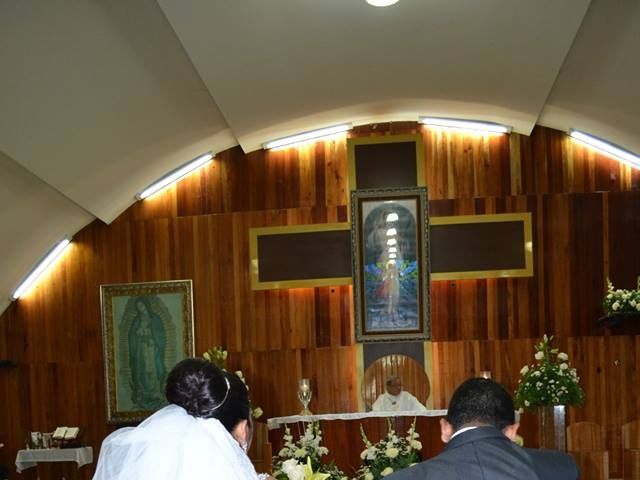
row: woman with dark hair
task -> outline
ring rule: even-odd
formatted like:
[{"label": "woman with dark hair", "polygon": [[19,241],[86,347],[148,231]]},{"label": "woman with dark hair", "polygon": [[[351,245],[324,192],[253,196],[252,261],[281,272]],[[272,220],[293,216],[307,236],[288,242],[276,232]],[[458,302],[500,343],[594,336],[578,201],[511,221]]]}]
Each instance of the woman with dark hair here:
[{"label": "woman with dark hair", "polygon": [[235,375],[221,370],[210,362],[196,358],[189,358],[178,363],[168,375],[166,387],[166,396],[170,404],[152,415],[138,426],[119,429],[108,436],[103,442],[94,480],[186,480],[209,479],[252,480],[272,478],[264,474],[257,475],[246,453],[251,439],[252,427],[248,394],[245,384]]}]

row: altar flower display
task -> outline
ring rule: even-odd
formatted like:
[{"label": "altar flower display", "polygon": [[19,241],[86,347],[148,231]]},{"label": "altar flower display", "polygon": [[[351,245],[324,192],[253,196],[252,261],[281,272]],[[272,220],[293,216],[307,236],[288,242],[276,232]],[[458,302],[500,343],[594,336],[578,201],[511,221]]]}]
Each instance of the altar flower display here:
[{"label": "altar flower display", "polygon": [[416,423],[415,418],[405,437],[399,437],[391,426],[391,422],[387,417],[387,436],[374,444],[369,440],[361,424],[360,429],[365,448],[361,453],[362,465],[356,472],[355,480],[377,480],[385,477],[397,471],[413,465],[420,461],[421,443],[418,439],[420,434],[415,430]]},{"label": "altar flower display", "polygon": [[296,459],[289,459],[283,463],[282,471],[286,474],[289,480],[324,480],[328,479],[332,476],[327,473],[314,472],[311,463],[310,457],[307,457],[307,463],[303,465],[299,464]]},{"label": "altar flower display", "polygon": [[[227,371],[226,364],[228,353],[222,346],[215,346],[203,353],[202,358],[214,364],[223,371]],[[256,419],[260,417],[263,413],[262,409],[258,406],[254,405],[250,400],[250,405],[252,417]],[[242,381],[249,391],[249,387],[245,379],[242,371],[239,370],[234,372]]]},{"label": "altar flower display", "polygon": [[319,422],[308,423],[303,435],[298,440],[294,442],[289,426],[285,425],[283,440],[284,446],[273,459],[273,476],[279,480],[348,480],[348,478],[333,462],[323,463],[321,457],[326,456],[329,452],[327,448],[321,445],[322,439],[322,433]]},{"label": "altar flower display", "polygon": [[634,290],[630,290],[616,289],[608,277],[607,280],[607,293],[603,300],[603,310],[609,315],[613,315],[623,313],[640,313],[640,275],[637,282],[637,288]]},{"label": "altar flower display", "polygon": [[553,336],[549,337],[545,334],[541,340],[535,346],[536,352],[534,356],[537,363],[523,366],[520,372],[520,377],[515,394],[515,404],[517,408],[541,406],[570,405],[580,405],[584,403],[584,392],[579,383],[580,379],[575,368],[570,367],[568,355],[551,346]]}]

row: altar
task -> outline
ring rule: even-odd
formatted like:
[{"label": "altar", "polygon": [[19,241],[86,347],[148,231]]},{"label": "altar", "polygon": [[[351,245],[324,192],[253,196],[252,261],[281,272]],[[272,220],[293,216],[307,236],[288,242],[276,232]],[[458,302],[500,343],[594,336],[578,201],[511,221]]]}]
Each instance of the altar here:
[{"label": "altar", "polygon": [[329,449],[329,453],[326,457],[327,461],[333,460],[347,475],[352,475],[361,464],[360,452],[365,448],[361,437],[360,428],[361,424],[370,441],[374,443],[386,435],[387,431],[387,417],[391,422],[391,426],[396,432],[398,436],[404,436],[415,418],[416,422],[416,430],[420,435],[419,439],[422,444],[422,458],[426,459],[437,455],[444,446],[440,438],[440,431],[439,420],[446,415],[446,410],[429,410],[416,412],[375,412],[333,413],[304,416],[298,415],[272,418],[268,419],[267,424],[270,431],[269,436],[275,455],[283,445],[282,439],[284,431],[282,426],[289,425],[295,442],[303,433],[308,422],[319,421],[323,434],[322,444]]},{"label": "altar", "polygon": [[26,449],[18,451],[15,462],[17,472],[20,473],[29,468],[35,467],[40,463],[63,462],[75,462],[78,468],[93,463],[93,451],[92,447],[80,447],[78,448],[59,448],[37,449]]}]

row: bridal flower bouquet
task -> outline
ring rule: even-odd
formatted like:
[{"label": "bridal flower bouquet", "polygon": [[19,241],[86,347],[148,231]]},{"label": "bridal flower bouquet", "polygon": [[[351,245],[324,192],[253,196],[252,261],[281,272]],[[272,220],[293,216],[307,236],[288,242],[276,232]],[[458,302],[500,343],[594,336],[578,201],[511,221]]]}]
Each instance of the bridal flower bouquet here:
[{"label": "bridal flower bouquet", "polygon": [[611,281],[607,278],[607,293],[603,300],[603,310],[609,315],[623,313],[640,313],[640,277],[638,277],[637,290],[629,290],[615,289]]},{"label": "bridal flower bouquet", "polygon": [[[226,362],[228,356],[228,352],[220,346],[215,346],[203,353],[202,357],[206,360],[214,364],[223,371],[227,371]],[[263,413],[261,408],[250,403],[252,417],[256,419],[260,417]],[[239,370],[234,372],[243,382],[249,391],[249,386],[248,386],[241,370]]]},{"label": "bridal flower bouquet", "polygon": [[318,422],[313,422],[308,424],[303,435],[295,443],[290,428],[286,424],[283,438],[284,446],[273,459],[273,476],[279,480],[306,480],[310,479],[319,480],[348,480],[342,471],[333,463],[322,463],[321,457],[328,455],[328,449],[321,445],[322,439],[322,433]]},{"label": "bridal flower bouquet", "polygon": [[580,379],[577,374],[576,369],[570,366],[568,355],[551,346],[553,336],[549,337],[545,334],[540,342],[535,345],[535,364],[523,366],[520,372],[521,377],[515,394],[515,404],[517,408],[547,405],[580,405],[584,403],[584,392],[579,383]]},{"label": "bridal flower bouquet", "polygon": [[420,461],[420,452],[422,448],[418,433],[415,429],[416,421],[414,420],[405,437],[398,437],[391,426],[391,422],[387,418],[388,431],[386,437],[374,444],[367,437],[361,424],[360,427],[361,435],[366,448],[361,452],[362,466],[357,470],[355,480],[377,480],[387,476],[394,472],[408,467]]}]

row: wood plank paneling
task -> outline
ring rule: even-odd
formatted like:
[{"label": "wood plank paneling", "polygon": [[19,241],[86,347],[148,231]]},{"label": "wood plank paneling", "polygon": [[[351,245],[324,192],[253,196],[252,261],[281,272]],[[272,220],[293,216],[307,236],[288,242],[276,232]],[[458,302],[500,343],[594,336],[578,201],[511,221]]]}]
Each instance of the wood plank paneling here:
[{"label": "wood plank paneling", "polygon": [[[571,363],[578,371],[586,396],[586,404],[582,407],[572,407],[568,409],[568,423],[587,420],[602,425],[606,433],[606,447],[610,453],[611,477],[620,476],[622,465],[622,448],[621,425],[632,419],[637,419],[640,411],[639,389],[640,381],[640,337],[626,336],[584,336],[559,338],[558,347],[569,354]],[[458,384],[471,376],[476,376],[482,370],[490,370],[494,379],[504,384],[507,389],[515,391],[521,366],[533,362],[533,342],[529,339],[475,341],[433,342],[434,367],[433,390],[435,408],[445,408],[449,397]],[[525,413],[522,434],[528,446],[537,446],[537,435],[531,413]]]},{"label": "wood plank paneling", "polygon": [[[287,415],[301,410],[295,395],[295,381],[303,376],[311,378],[316,394],[310,408],[315,411],[355,410],[357,403],[351,286],[261,291],[250,291],[248,260],[248,228],[255,227],[348,221],[348,166],[344,136],[276,151],[243,153],[238,146],[218,154],[215,161],[166,190],[132,206],[109,226],[97,221],[78,232],[68,253],[26,297],[11,305],[0,318],[0,357],[17,360],[18,369],[0,369],[0,386],[8,407],[0,410],[1,462],[11,465],[28,432],[75,421],[85,429],[85,442],[97,449],[110,428],[105,423],[99,284],[193,278],[196,352],[221,344],[230,350],[230,364],[245,371],[255,403],[263,407],[266,416]],[[605,425],[611,456],[611,476],[619,476],[621,467],[620,430],[622,423],[640,417],[639,382],[640,336],[610,336],[596,327],[607,275],[622,288],[634,287],[640,268],[640,173],[572,142],[562,132],[536,127],[531,136],[475,136],[429,129],[410,122],[360,126],[353,130],[352,136],[422,133],[425,147],[425,180],[429,190],[431,215],[532,212],[535,255],[532,278],[437,281],[432,283],[433,367],[432,392],[435,408],[444,407],[459,381],[486,369],[513,390],[522,364],[531,362],[533,340],[545,333],[558,335],[580,371],[587,394],[586,406],[569,410],[569,421],[588,420]],[[39,467],[40,478],[89,478],[91,469]],[[24,478],[35,478],[36,472],[26,472]]]}]

